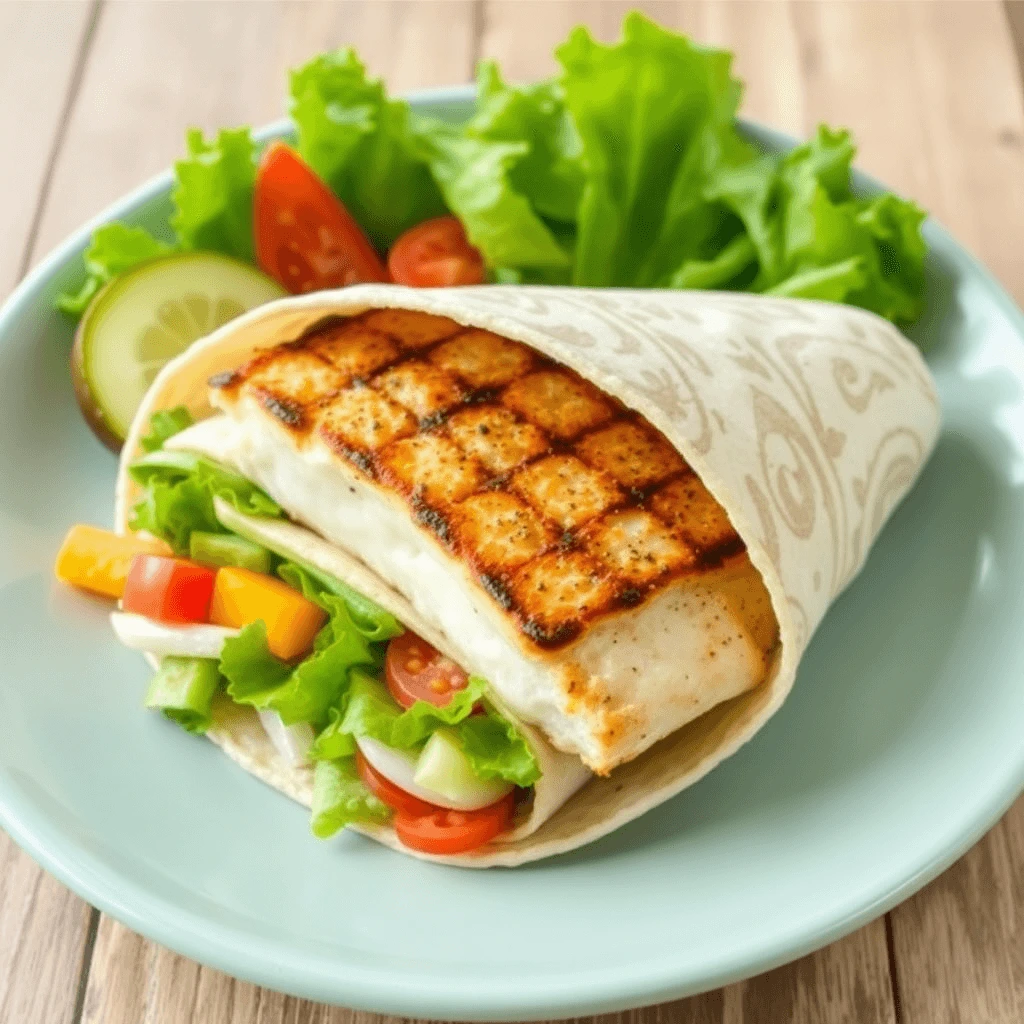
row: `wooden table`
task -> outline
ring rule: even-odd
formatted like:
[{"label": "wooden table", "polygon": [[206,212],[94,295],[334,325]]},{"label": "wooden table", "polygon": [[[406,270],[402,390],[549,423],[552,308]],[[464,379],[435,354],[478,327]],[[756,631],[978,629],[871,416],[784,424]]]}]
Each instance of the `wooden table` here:
[{"label": "wooden table", "polygon": [[[559,0],[400,0],[393,2],[26,2],[0,2],[0,134],[7,157],[0,166],[0,298],[60,239],[125,191],[164,167],[180,152],[185,127],[261,123],[283,114],[285,71],[321,49],[351,44],[394,91],[469,80],[479,56],[498,56],[511,78],[528,79],[553,70],[552,48],[576,22],[587,22],[601,38],[614,38],[626,9],[641,6],[659,21],[735,51],[748,115],[795,134],[807,134],[820,119],[852,127],[860,144],[860,165],[928,208],[992,269],[1020,303],[1024,298],[1024,113],[1018,51],[1024,32],[1024,4],[965,0],[959,2],[840,0],[833,2],[574,2]],[[987,837],[943,876],[890,914],[814,955],[749,981],[685,1001],[607,1018],[649,1024],[664,1021],[708,1024],[1021,1022],[1024,1018],[1024,801],[1019,801]],[[230,979],[156,946],[91,908],[43,873],[0,832],[0,1024],[185,1024],[288,1024],[356,1021],[376,1024],[384,1018],[304,1002]]]}]

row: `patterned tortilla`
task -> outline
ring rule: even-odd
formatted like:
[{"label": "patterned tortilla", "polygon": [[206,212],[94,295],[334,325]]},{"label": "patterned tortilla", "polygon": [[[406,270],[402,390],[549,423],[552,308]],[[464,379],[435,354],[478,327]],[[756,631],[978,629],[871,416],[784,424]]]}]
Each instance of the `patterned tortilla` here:
[{"label": "patterned tortilla", "polygon": [[[754,735],[789,694],[802,653],[831,603],[859,571],[877,534],[916,478],[935,442],[941,417],[935,386],[920,353],[891,325],[870,313],[830,303],[726,293],[503,287],[424,290],[370,284],[274,302],[226,325],[164,368],[146,396],[124,447],[117,491],[116,528],[125,531],[136,492],[125,467],[140,453],[139,442],[154,411],[182,404],[199,417],[211,414],[205,381],[215,373],[235,368],[260,350],[291,339],[325,316],[393,306],[435,313],[524,342],[576,371],[639,412],[667,436],[726,510],[769,592],[780,629],[780,650],[767,682],[688,723],[603,779],[593,779],[558,807],[545,801],[545,816],[527,833],[475,855],[440,859],[466,866],[516,865],[573,849],[607,834],[695,782]],[[211,738],[247,769],[296,799],[309,803],[309,780],[281,763],[253,714],[226,704]],[[390,828],[372,828],[367,833],[401,850]]]}]

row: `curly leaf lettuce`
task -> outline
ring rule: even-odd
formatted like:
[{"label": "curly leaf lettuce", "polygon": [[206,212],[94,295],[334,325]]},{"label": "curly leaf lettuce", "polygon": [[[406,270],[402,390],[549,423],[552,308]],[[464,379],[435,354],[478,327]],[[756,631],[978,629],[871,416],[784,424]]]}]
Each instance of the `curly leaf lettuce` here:
[{"label": "curly leaf lettuce", "polygon": [[407,102],[389,99],[381,82],[367,77],[365,68],[351,49],[340,49],[317,57],[290,74],[290,112],[297,129],[298,152],[332,188],[378,248],[384,251],[402,232],[424,220],[445,213],[445,204],[428,166],[426,153]]},{"label": "curly leaf lettuce", "polygon": [[[687,257],[700,255],[698,247],[680,228],[680,223],[698,228],[698,242],[717,233],[721,219],[698,197],[710,163],[718,159],[730,132],[741,89],[730,73],[731,56],[725,52],[701,48],[634,12],[625,18],[622,41],[610,46],[598,43],[580,26],[555,53],[564,70],[560,80],[569,110],[581,139],[585,178],[578,219],[573,283],[591,285],[657,285]],[[666,232],[695,252],[669,254],[676,267],[662,266],[665,246],[658,239]]]},{"label": "curly leaf lettuce", "polygon": [[517,161],[530,150],[526,143],[490,142],[439,122],[431,124],[422,137],[431,155],[431,169],[450,208],[457,214],[471,243],[479,249],[488,265],[550,269],[568,267],[570,259],[551,230],[531,207],[529,200],[512,186],[510,175]]},{"label": "curly leaf lettuce", "polygon": [[316,636],[312,653],[296,666],[279,660],[269,650],[265,623],[258,621],[243,628],[239,636],[225,641],[220,660],[220,671],[227,681],[227,693],[235,702],[263,710],[275,710],[286,725],[304,721],[321,728],[328,720],[328,713],[347,689],[350,670],[358,665],[376,666],[381,663],[384,648],[370,643],[363,629],[354,622],[345,599],[322,587],[303,568],[285,562],[277,569],[280,578],[328,613],[328,621]]},{"label": "curly leaf lettuce", "polygon": [[246,478],[208,459],[190,452],[157,449],[136,460],[128,469],[132,479],[142,487],[143,495],[134,507],[129,527],[134,531],[145,530],[169,542],[176,552],[183,555],[188,552],[191,533],[196,530],[215,533],[227,532],[218,519],[214,507],[214,497],[220,497],[242,513],[265,517],[281,517],[284,511],[268,495]]},{"label": "curly leaf lettuce", "polygon": [[95,295],[108,281],[142,263],[172,252],[174,247],[153,237],[145,229],[114,222],[97,228],[83,258],[87,277],[77,290],[60,294],[55,302],[61,311],[76,317],[81,316]]},{"label": "curly leaf lettuce", "polygon": [[389,807],[373,795],[359,777],[354,760],[320,761],[315,765],[312,802],[311,831],[319,838],[329,838],[341,829],[353,823],[368,822],[382,823],[388,820],[392,813]]},{"label": "curly leaf lettuce", "polygon": [[[924,285],[923,211],[894,195],[859,196],[851,189],[850,164],[855,149],[847,133],[822,127],[811,141],[785,155],[761,152],[742,137],[735,117],[742,90],[727,52],[700,46],[634,12],[626,17],[620,42],[605,46],[578,27],[556,52],[562,69],[550,80],[524,86],[508,84],[493,61],[480,64],[477,111],[461,126],[423,117],[401,100],[390,99],[350,49],[323,54],[291,73],[290,105],[300,153],[337,194],[382,253],[406,229],[449,210],[458,216],[495,282],[596,286],[724,289],[826,299],[862,306],[900,324],[914,320],[922,309]],[[247,129],[236,129],[208,141],[196,130],[188,134],[188,156],[176,165],[174,228],[179,249],[205,248],[251,261],[255,147]],[[88,254],[88,279],[78,292],[60,297],[60,307],[77,315],[105,280],[164,249],[142,231],[117,225],[100,229]]]},{"label": "curly leaf lettuce", "polygon": [[140,446],[148,453],[162,449],[167,440],[179,433],[193,424],[193,418],[188,409],[183,406],[178,406],[171,409],[157,411],[150,417],[149,432],[140,439]]},{"label": "curly leaf lettuce", "polygon": [[252,262],[254,257],[252,220],[253,194],[256,172],[256,146],[248,128],[222,129],[214,140],[207,141],[199,129],[190,129],[186,136],[187,156],[175,164],[176,183],[171,195],[176,209],[170,220],[183,248],[220,252],[246,262]]},{"label": "curly leaf lettuce", "polygon": [[[455,693],[447,705],[439,708],[425,701],[418,701],[405,711],[399,708],[382,683],[364,672],[354,671],[343,714],[332,723],[334,735],[371,738],[399,750],[419,750],[435,730],[444,726],[453,728],[476,773],[483,779],[500,778],[520,786],[531,786],[540,776],[540,769],[534,753],[515,725],[489,707],[484,699],[486,682],[478,677],[472,677],[464,689]],[[480,716],[472,714],[477,703],[483,703],[486,712]]]},{"label": "curly leaf lettuce", "polygon": [[421,121],[419,132],[430,159],[430,167],[450,209],[459,217],[472,244],[478,248],[499,281],[532,280],[569,283],[576,214],[582,187],[580,141],[567,114],[560,87],[554,81],[519,88],[505,84],[494,61],[484,61],[478,70],[478,112],[461,128],[430,120]]}]

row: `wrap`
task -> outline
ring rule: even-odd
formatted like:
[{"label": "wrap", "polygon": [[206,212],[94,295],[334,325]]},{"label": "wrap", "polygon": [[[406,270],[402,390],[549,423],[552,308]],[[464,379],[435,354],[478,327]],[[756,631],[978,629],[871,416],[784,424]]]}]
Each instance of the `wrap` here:
[{"label": "wrap", "polygon": [[[424,311],[513,339],[574,371],[643,416],[670,441],[726,512],[766,587],[780,638],[764,683],[667,732],[632,736],[627,759],[604,777],[589,778],[575,755],[554,749],[534,728],[529,731],[545,770],[529,821],[481,854],[436,859],[469,866],[516,865],[576,848],[603,836],[694,783],[751,738],[781,705],[793,684],[800,658],[830,604],[859,571],[876,536],[923,466],[938,435],[940,412],[934,384],[918,351],[891,324],[869,313],[837,304],[726,293],[515,287],[416,290],[384,285],[366,285],[275,302],[233,321],[166,366],[148,392],[124,446],[117,488],[116,527],[125,532],[137,491],[127,471],[153,412],[184,404],[197,419],[211,415],[207,382],[330,317],[388,308]],[[209,736],[246,769],[304,804],[310,803],[310,773],[284,765],[263,733],[255,713],[223,701]],[[363,591],[447,654],[453,646],[385,583],[339,549],[299,526],[267,522],[261,528],[290,531],[289,540],[305,559]],[[679,717],[671,687],[645,695],[644,721],[674,723]],[[402,850],[389,826],[359,826],[359,830]]]}]

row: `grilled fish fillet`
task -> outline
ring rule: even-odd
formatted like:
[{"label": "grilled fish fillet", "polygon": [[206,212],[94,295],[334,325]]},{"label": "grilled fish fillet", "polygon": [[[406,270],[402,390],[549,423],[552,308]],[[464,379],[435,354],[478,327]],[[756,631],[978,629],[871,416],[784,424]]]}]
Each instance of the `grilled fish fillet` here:
[{"label": "grilled fish fillet", "polygon": [[429,314],[381,308],[349,319],[333,318],[210,382],[217,415],[176,436],[171,443],[225,461],[266,490],[293,518],[360,559],[450,639],[466,670],[485,676],[517,714],[541,727],[557,748],[574,753],[601,775],[704,712],[764,681],[779,634],[767,591],[725,513],[671,444],[644,419],[570,370],[509,339]]}]

